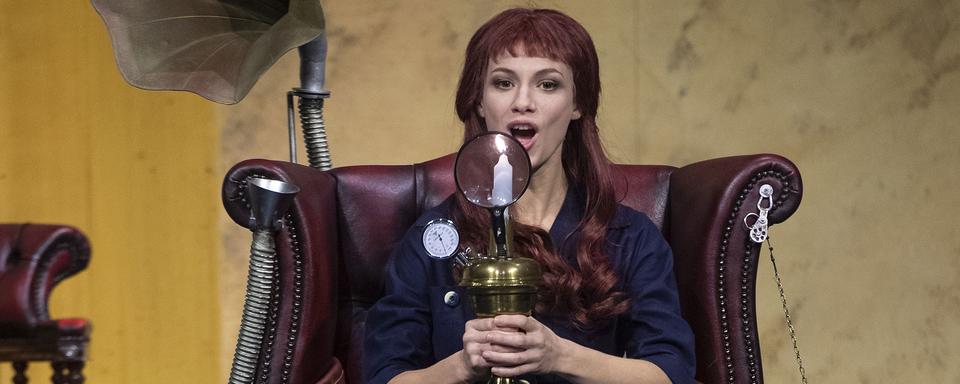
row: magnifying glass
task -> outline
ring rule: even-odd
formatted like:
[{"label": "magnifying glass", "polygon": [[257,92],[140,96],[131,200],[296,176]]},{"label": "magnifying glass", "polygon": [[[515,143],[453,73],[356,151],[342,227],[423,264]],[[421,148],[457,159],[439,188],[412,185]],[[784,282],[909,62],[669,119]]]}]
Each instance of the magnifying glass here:
[{"label": "magnifying glass", "polygon": [[476,205],[487,209],[491,212],[492,228],[496,250],[488,250],[491,255],[495,254],[499,258],[507,258],[507,229],[508,215],[507,208],[518,200],[529,186],[531,167],[529,156],[521,144],[511,136],[498,132],[486,132],[475,137],[463,145],[457,155],[454,172],[457,187],[467,200]]}]

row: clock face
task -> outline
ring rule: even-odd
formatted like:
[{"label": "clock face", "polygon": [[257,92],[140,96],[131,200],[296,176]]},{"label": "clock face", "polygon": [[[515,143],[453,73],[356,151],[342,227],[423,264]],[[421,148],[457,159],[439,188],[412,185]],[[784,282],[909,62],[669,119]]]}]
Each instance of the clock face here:
[{"label": "clock face", "polygon": [[422,241],[425,249],[429,256],[440,259],[445,259],[453,255],[459,246],[459,234],[454,226],[452,221],[445,219],[437,219],[428,223],[423,233]]}]

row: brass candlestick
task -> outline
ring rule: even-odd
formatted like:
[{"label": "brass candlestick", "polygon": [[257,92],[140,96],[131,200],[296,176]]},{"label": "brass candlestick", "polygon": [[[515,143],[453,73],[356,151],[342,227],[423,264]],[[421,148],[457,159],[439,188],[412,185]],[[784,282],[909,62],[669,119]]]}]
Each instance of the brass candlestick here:
[{"label": "brass candlestick", "polygon": [[[482,318],[506,314],[514,314],[531,315],[535,305],[537,296],[537,288],[542,282],[542,272],[539,264],[533,259],[513,254],[509,247],[503,247],[503,253],[496,240],[497,236],[495,231],[491,231],[490,252],[494,256],[486,255],[473,262],[464,269],[460,285],[465,287],[476,315]],[[506,235],[510,233],[508,221],[504,226]]]},{"label": "brass candlestick", "polygon": [[[473,139],[464,145],[458,153],[455,169],[455,177],[459,191],[472,203],[488,209],[491,214],[490,243],[487,254],[470,261],[464,268],[460,285],[464,287],[477,317],[487,318],[505,314],[531,315],[536,304],[538,287],[542,282],[542,270],[535,260],[512,253],[512,237],[507,208],[518,200],[529,184],[530,162],[526,151],[515,139],[501,133],[489,132]],[[492,375],[487,384],[504,384],[527,383],[523,380]]]}]

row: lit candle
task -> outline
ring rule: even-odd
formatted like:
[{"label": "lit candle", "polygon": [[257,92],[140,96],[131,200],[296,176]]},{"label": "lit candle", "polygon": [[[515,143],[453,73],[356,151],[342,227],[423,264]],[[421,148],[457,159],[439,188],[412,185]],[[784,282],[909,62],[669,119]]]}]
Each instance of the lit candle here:
[{"label": "lit candle", "polygon": [[494,168],[493,177],[492,201],[495,206],[504,206],[513,201],[513,168],[507,158],[506,154],[501,154],[497,163]]}]

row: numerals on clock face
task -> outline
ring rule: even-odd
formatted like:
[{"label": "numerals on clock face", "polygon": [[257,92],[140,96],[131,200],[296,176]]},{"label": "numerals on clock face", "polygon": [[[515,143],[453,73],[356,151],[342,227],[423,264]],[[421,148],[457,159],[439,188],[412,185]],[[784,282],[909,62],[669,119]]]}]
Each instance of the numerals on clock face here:
[{"label": "numerals on clock face", "polygon": [[429,256],[440,259],[444,259],[453,255],[459,246],[459,234],[454,226],[452,221],[445,219],[438,219],[429,222],[424,230],[422,240],[425,249]]}]

